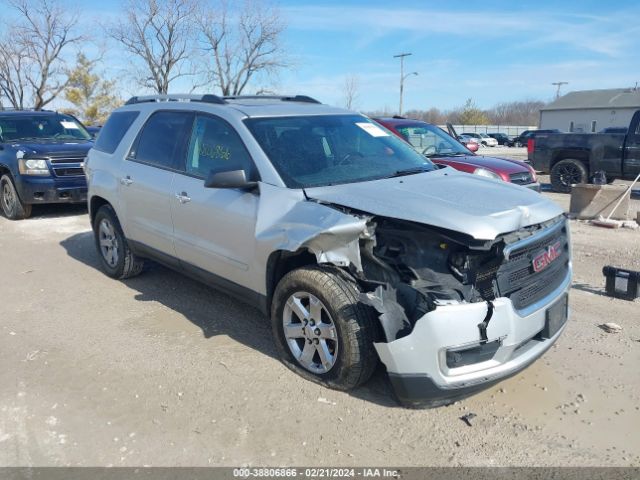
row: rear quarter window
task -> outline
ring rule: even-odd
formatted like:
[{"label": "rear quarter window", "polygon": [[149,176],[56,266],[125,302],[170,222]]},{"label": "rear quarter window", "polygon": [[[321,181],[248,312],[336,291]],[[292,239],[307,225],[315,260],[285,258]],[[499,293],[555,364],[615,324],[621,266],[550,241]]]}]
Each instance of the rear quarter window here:
[{"label": "rear quarter window", "polygon": [[124,111],[111,114],[106,123],[102,128],[95,143],[94,149],[110,154],[114,153],[126,133],[139,114],[137,111]]}]

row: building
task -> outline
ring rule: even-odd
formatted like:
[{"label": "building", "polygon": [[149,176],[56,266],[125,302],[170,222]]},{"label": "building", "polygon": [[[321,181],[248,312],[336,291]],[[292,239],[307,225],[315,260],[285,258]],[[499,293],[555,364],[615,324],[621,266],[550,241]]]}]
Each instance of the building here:
[{"label": "building", "polygon": [[564,132],[597,132],[605,128],[614,127],[627,127],[635,111],[640,110],[640,88],[591,90],[570,92],[540,110],[540,129],[558,129]]}]

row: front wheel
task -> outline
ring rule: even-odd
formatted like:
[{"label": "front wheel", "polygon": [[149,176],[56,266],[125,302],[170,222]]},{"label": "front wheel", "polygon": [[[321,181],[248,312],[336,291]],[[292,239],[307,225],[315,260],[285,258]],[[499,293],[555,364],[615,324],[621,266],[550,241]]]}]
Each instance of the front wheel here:
[{"label": "front wheel", "polygon": [[355,281],[344,272],[335,268],[314,266],[296,269],[285,275],[275,290],[271,312],[272,327],[276,346],[285,365],[305,378],[338,390],[349,390],[367,381],[375,369],[378,360],[373,344],[377,337],[377,327],[370,309],[357,301],[360,291]]},{"label": "front wheel", "polygon": [[132,253],[114,211],[111,206],[105,205],[100,208],[96,214],[93,224],[94,237],[97,250],[99,253],[103,269],[108,276],[118,279],[125,279],[138,275],[142,271],[144,264],[144,260]]},{"label": "front wheel", "polygon": [[588,171],[586,166],[582,161],[574,159],[564,159],[555,164],[552,168],[550,174],[550,179],[553,191],[564,193],[570,193],[573,184],[587,183],[588,180]]},{"label": "front wheel", "polygon": [[32,212],[32,205],[23,203],[18,194],[11,178],[9,175],[3,175],[0,179],[0,204],[3,212],[6,217],[11,220],[18,220],[28,218]]}]

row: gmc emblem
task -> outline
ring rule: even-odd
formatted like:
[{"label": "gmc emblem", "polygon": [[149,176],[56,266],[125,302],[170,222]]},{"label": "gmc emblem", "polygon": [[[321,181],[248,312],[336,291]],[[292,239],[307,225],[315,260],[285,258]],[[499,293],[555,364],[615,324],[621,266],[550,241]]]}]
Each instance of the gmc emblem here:
[{"label": "gmc emblem", "polygon": [[560,241],[558,241],[551,245],[545,250],[534,257],[532,261],[533,268],[535,272],[539,272],[545,269],[555,260],[561,255],[562,251],[562,246]]}]

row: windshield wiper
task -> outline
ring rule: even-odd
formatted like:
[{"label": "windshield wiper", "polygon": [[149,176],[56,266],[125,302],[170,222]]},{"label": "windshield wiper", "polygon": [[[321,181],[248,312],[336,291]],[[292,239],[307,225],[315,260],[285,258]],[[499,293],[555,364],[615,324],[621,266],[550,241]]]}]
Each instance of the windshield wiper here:
[{"label": "windshield wiper", "polygon": [[428,157],[452,157],[465,156],[465,154],[461,152],[451,152],[447,153],[437,153],[425,155]]},{"label": "windshield wiper", "polygon": [[415,167],[399,170],[383,178],[393,178],[397,177],[410,175],[422,173],[431,171],[431,169],[429,169],[424,166],[422,167]]}]

